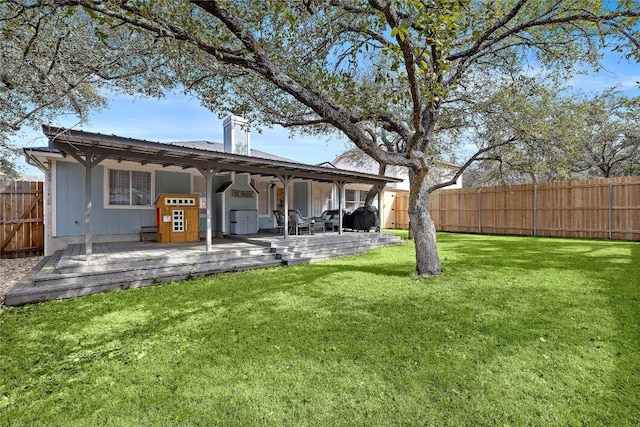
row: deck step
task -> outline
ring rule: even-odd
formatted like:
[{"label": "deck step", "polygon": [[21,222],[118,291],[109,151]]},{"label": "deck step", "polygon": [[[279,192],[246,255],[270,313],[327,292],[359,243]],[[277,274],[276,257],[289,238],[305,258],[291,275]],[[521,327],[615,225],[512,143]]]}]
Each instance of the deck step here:
[{"label": "deck step", "polygon": [[326,253],[330,254],[333,253],[337,254],[344,253],[360,253],[368,251],[366,250],[376,249],[385,246],[378,243],[361,243],[355,246],[331,245],[332,246],[316,247],[307,246],[297,247],[281,247],[275,248],[275,251],[283,255],[294,254],[317,253]]},{"label": "deck step", "polygon": [[403,241],[398,237],[393,235],[385,234],[381,236],[373,233],[369,236],[365,237],[360,236],[349,238],[345,238],[342,236],[331,237],[319,239],[310,239],[304,240],[298,239],[294,242],[278,242],[272,243],[272,250],[281,256],[282,260],[285,265],[301,264],[325,260],[335,258],[361,254],[369,250],[375,249],[390,245],[400,244]]},{"label": "deck step", "polygon": [[377,249],[379,247],[365,247],[357,249],[347,249],[327,251],[318,251],[292,252],[286,253],[281,255],[282,260],[285,265],[289,265],[296,264],[313,262],[349,256],[359,255],[368,251],[369,250]]},{"label": "deck step", "polygon": [[214,256],[216,261],[224,261],[239,258],[248,258],[265,255],[270,251],[257,247],[210,252],[192,252],[185,255],[175,255],[160,257],[147,258],[145,257],[131,258],[121,261],[116,260],[112,263],[105,264],[89,265],[82,263],[58,266],[55,271],[60,274],[79,275],[123,270],[124,269],[138,269],[154,267],[160,263],[173,266],[188,265],[201,262],[206,262]]},{"label": "deck step", "polygon": [[402,240],[397,236],[389,234],[378,235],[377,233],[348,233],[350,234],[339,235],[335,234],[327,237],[315,238],[312,236],[309,238],[300,238],[284,240],[281,240],[276,243],[280,246],[295,245],[293,246],[306,245],[324,245],[338,243],[346,244],[344,243],[369,242],[382,242],[382,243],[390,241],[399,242]]},{"label": "deck step", "polygon": [[60,278],[53,277],[34,281],[30,286],[15,287],[8,292],[5,302],[6,305],[18,305],[93,294],[106,291],[140,287],[228,272],[240,271],[249,269],[264,268],[281,265],[282,261],[274,254],[267,254],[259,258],[236,259],[217,262],[213,261],[199,264],[153,268],[148,268],[137,270],[127,270],[89,275]]},{"label": "deck step", "polygon": [[108,270],[92,270],[74,271],[69,273],[51,274],[45,276],[35,275],[32,286],[44,286],[54,284],[67,284],[84,283],[88,280],[95,282],[107,281],[120,275],[124,272],[131,276],[146,275],[161,275],[166,272],[177,271],[197,272],[202,271],[216,271],[222,269],[227,265],[232,265],[250,263],[255,263],[259,264],[266,260],[278,260],[274,253],[264,252],[260,254],[254,254],[250,257],[232,257],[201,259],[189,262],[182,260],[176,262],[166,259],[135,263],[122,263],[110,266]]},{"label": "deck step", "polygon": [[286,244],[276,244],[272,247],[285,251],[305,251],[309,250],[313,251],[318,250],[328,250],[344,248],[359,247],[366,247],[373,248],[386,246],[390,244],[396,244],[401,243],[401,240],[389,239],[373,239],[369,240],[347,241],[333,241],[322,244],[306,243],[302,243],[294,245]]}]

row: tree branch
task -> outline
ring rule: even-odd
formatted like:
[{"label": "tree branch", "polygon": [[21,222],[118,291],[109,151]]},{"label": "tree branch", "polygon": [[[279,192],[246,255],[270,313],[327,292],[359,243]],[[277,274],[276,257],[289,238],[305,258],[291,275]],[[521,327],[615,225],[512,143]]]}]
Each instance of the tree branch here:
[{"label": "tree branch", "polygon": [[[422,103],[417,76],[417,66],[414,55],[415,47],[411,34],[404,34],[399,32],[395,38],[402,52],[402,56],[404,61],[404,67],[407,74],[407,81],[411,95],[413,134],[408,142],[408,149],[411,149],[421,139],[424,132],[422,124]],[[382,4],[377,0],[369,0],[370,5],[377,10],[383,13],[387,22],[391,28],[398,28],[401,24],[399,16],[392,7],[392,3]]]},{"label": "tree branch", "polygon": [[294,127],[309,126],[324,124],[328,124],[328,120],[321,118],[320,119],[310,120],[294,120],[283,122],[285,121],[274,121],[274,124],[276,124],[286,128]]},{"label": "tree branch", "polygon": [[449,181],[443,182],[432,186],[427,190],[429,194],[438,189],[452,185],[456,183],[458,179],[466,170],[471,164],[480,159],[481,155],[493,149],[515,142],[518,138],[513,137],[499,143],[490,145],[479,150],[465,162]]},{"label": "tree branch", "polygon": [[[471,57],[482,50],[485,50],[509,37],[519,33],[533,28],[561,24],[566,24],[581,21],[601,24],[603,23],[613,26],[616,18],[635,18],[640,17],[640,11],[630,11],[616,12],[600,15],[596,15],[589,13],[576,14],[560,17],[551,17],[544,19],[533,19],[516,26],[510,29],[506,29],[505,25],[515,17],[526,0],[520,0],[519,2],[506,17],[500,20],[480,37],[470,48],[459,52],[450,54],[447,58],[449,61],[453,61]],[[501,28],[505,28],[505,31],[494,38],[489,37]],[[550,13],[552,9],[551,7],[545,15]]]},{"label": "tree branch", "polygon": [[251,32],[246,29],[243,22],[239,18],[228,11],[217,1],[192,0],[191,2],[222,22],[246,48],[249,54],[253,56],[254,61],[246,65],[236,64],[250,69],[265,78],[276,86],[308,107],[329,124],[343,132],[353,143],[370,156],[379,162],[407,165],[411,163],[409,159],[404,159],[385,152],[375,145],[362,130],[355,125],[360,119],[342,108],[325,94],[314,91],[304,86],[274,64],[261,48],[260,44],[256,41]]}]

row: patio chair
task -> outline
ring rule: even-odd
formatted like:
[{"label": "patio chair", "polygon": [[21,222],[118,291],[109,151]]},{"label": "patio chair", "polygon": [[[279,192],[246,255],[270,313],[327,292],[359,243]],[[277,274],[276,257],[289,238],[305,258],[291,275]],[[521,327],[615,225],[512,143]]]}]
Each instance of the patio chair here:
[{"label": "patio chair", "polygon": [[299,235],[300,230],[307,229],[308,234],[312,234],[311,218],[307,218],[302,216],[298,210],[294,209],[289,209],[289,233]]},{"label": "patio chair", "polygon": [[280,233],[284,234],[285,220],[284,214],[279,210],[274,210],[273,213],[276,219],[276,224],[274,228],[279,235]]}]

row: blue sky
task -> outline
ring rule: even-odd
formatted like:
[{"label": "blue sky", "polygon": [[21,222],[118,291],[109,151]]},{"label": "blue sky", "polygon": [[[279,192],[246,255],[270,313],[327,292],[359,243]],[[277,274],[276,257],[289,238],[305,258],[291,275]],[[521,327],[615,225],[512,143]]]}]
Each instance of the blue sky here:
[{"label": "blue sky", "polygon": [[[88,131],[161,142],[203,140],[223,143],[223,130],[222,119],[200,105],[199,101],[181,94],[170,94],[161,99],[143,99],[122,95],[116,95],[111,98],[109,108],[91,113],[88,124],[78,125],[77,120],[71,117],[59,120],[62,126]],[[291,139],[288,130],[281,127],[251,129],[251,144],[252,148],[301,162],[313,164],[334,160],[338,155],[348,149],[347,141],[335,135],[318,137],[296,135]],[[13,140],[19,147],[34,147],[45,146],[49,143],[41,132],[29,129]],[[39,170],[22,162],[21,165],[27,175],[43,175]]]},{"label": "blue sky", "polygon": [[[78,125],[74,118],[64,118],[59,121],[62,126],[71,127],[88,131],[163,142],[193,140],[223,141],[223,133],[222,120],[215,114],[201,106],[198,100],[179,94],[171,94],[161,99],[140,99],[122,95],[113,96],[108,108],[92,113],[88,124]],[[314,164],[334,160],[336,156],[349,148],[347,140],[334,136],[315,137],[298,135],[291,139],[286,129],[279,127],[269,129],[262,129],[262,133],[253,128],[251,134],[251,147],[256,149],[305,163]],[[586,92],[596,92],[618,85],[629,96],[640,96],[640,64],[630,64],[618,56],[608,55],[604,61],[604,69],[598,73],[576,76],[569,84],[581,88]],[[46,146],[47,142],[41,132],[28,129],[12,140],[20,147],[33,147]],[[43,175],[39,170],[26,164],[21,157],[21,165],[26,175]]]}]

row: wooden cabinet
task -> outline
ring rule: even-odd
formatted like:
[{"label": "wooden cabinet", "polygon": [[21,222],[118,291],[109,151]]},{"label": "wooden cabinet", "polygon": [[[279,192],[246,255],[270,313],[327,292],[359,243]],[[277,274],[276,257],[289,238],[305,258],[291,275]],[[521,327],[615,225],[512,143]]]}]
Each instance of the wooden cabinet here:
[{"label": "wooden cabinet", "polygon": [[157,221],[159,236],[156,241],[163,243],[173,243],[192,242],[199,241],[199,205],[198,196],[192,195],[168,194],[160,194],[157,198],[155,204],[157,212]]}]

